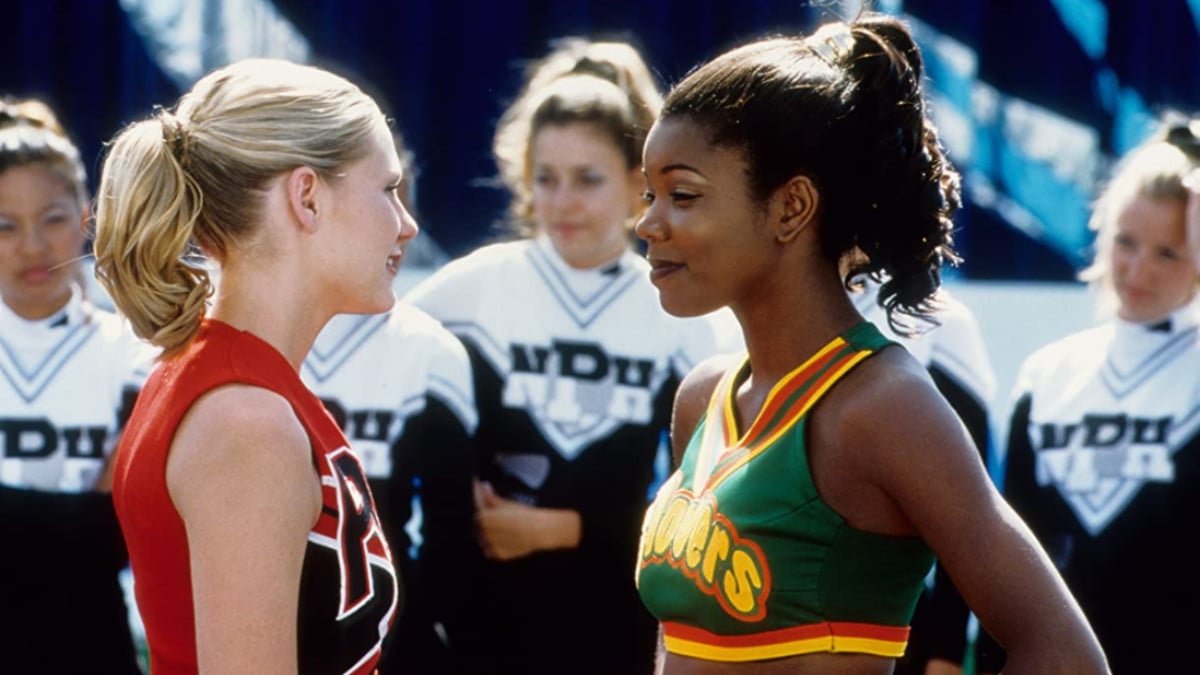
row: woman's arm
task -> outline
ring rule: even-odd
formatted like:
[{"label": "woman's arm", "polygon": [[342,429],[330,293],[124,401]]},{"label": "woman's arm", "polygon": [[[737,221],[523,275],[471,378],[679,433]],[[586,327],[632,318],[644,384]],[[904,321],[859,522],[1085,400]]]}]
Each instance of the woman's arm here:
[{"label": "woman's arm", "polygon": [[918,364],[900,350],[888,350],[878,356],[880,367],[860,368],[844,392],[835,390],[838,401],[821,434],[814,475],[832,478],[828,499],[855,527],[892,534],[918,533],[929,544],[983,624],[1009,652],[1006,673],[1072,674],[1107,673],[1104,655],[1084,615],[1033,534],[995,489],[967,432]]},{"label": "woman's arm", "polygon": [[512,560],[540,551],[578,548],[582,536],[582,519],[577,511],[569,509],[536,507],[502,497],[496,494],[489,483],[475,481],[476,522],[481,546],[486,556],[496,560]]},{"label": "woman's arm", "polygon": [[295,673],[297,669],[297,618],[300,582],[307,535],[319,515],[321,500],[318,478],[312,466],[310,443],[286,399],[262,388],[234,385],[213,390],[195,403],[178,428],[167,463],[167,489],[186,526],[190,555],[198,662],[201,673]]}]

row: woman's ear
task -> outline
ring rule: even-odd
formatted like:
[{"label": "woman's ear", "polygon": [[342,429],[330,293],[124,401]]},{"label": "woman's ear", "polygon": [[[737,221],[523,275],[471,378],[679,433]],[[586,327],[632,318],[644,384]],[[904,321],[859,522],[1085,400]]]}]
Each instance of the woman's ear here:
[{"label": "woman's ear", "polygon": [[317,225],[318,207],[318,195],[321,184],[321,178],[312,167],[302,166],[294,169],[287,174],[284,183],[288,208],[290,213],[305,230],[315,231]]},{"label": "woman's ear", "polygon": [[819,193],[809,176],[799,175],[793,177],[775,193],[782,199],[782,214],[777,222],[776,239],[781,244],[788,244],[815,219],[819,205]]}]

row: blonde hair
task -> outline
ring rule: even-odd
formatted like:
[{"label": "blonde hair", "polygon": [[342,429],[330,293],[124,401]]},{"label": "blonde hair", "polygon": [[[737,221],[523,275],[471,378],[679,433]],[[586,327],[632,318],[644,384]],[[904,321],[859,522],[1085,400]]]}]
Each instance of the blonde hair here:
[{"label": "blonde hair", "polygon": [[376,103],[351,82],[321,69],[273,59],[250,59],[229,65],[204,76],[178,103],[173,112],[164,110],[123,130],[111,145],[102,170],[96,213],[95,251],[97,277],[140,336],[170,352],[185,346],[198,328],[213,290],[213,281],[198,259],[201,250],[220,262],[230,246],[252,235],[262,214],[264,190],[271,179],[297,167],[308,166],[333,181],[341,167],[365,155],[368,137],[385,119]]},{"label": "blonde hair", "polygon": [[[1095,256],[1092,264],[1080,273],[1080,279],[1090,282],[1099,295],[1101,314],[1114,308],[1116,301],[1112,278],[1111,259],[1119,218],[1122,211],[1139,197],[1187,204],[1189,192],[1184,183],[1186,177],[1200,166],[1200,121],[1164,122],[1162,130],[1133,150],[1118,163],[1113,177],[1094,204],[1088,227],[1095,232]],[[1200,265],[1200,232],[1185,231],[1189,251],[1196,262]]]},{"label": "blonde hair", "polygon": [[640,166],[642,149],[646,136],[662,105],[662,97],[644,60],[630,44],[616,42],[593,42],[577,36],[555,40],[551,54],[527,68],[526,82],[519,96],[506,110],[498,123],[493,143],[493,154],[503,183],[511,195],[509,225],[521,236],[533,235],[531,146],[533,137],[542,127],[550,124],[589,123],[610,134],[614,143],[622,152],[630,169]]}]

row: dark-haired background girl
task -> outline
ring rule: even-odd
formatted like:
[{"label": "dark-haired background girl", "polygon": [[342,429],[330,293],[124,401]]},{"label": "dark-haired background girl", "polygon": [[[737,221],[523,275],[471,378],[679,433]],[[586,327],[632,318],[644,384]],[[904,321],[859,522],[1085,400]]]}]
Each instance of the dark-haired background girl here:
[{"label": "dark-haired background girl", "polygon": [[16,673],[139,673],[118,573],[127,563],[126,549],[112,506],[109,456],[150,363],[154,352],[112,313],[96,309],[85,296],[81,273],[88,199],[83,163],[74,144],[64,133],[50,108],[38,100],[0,102],[0,389],[0,611],[5,619],[0,634],[0,671]]}]

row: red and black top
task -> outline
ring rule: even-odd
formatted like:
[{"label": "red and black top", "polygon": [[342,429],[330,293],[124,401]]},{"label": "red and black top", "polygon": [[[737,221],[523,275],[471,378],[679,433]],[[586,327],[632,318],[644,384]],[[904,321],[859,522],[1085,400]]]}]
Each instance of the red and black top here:
[{"label": "red and black top", "polygon": [[150,648],[151,671],[158,675],[197,672],[197,659],[188,545],[184,525],[168,493],[165,476],[168,452],[180,420],[202,394],[225,384],[240,383],[269,389],[287,398],[308,434],[322,493],[322,513],[308,536],[299,600],[298,641],[300,673],[372,673],[398,605],[399,584],[363,470],[340,429],[283,356],[263,340],[218,321],[205,320],[196,338],[184,351],[165,360],[151,375],[139,398],[117,451],[114,482],[114,505],[128,544],[137,600]]}]

